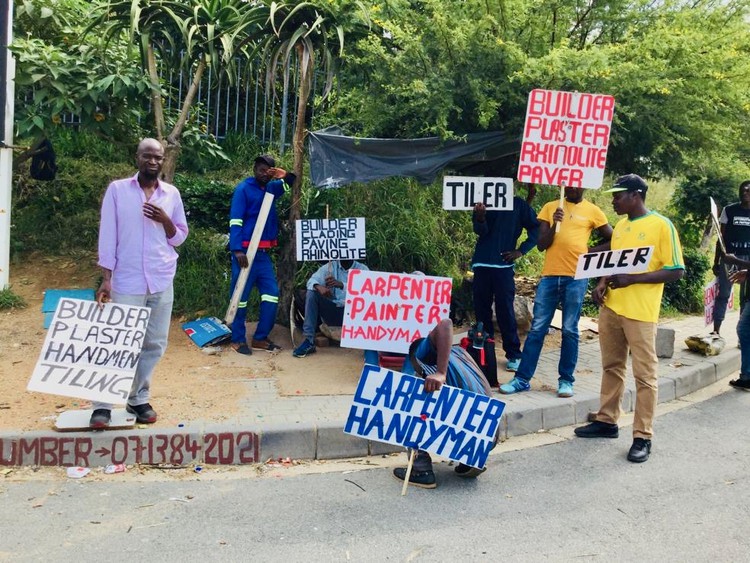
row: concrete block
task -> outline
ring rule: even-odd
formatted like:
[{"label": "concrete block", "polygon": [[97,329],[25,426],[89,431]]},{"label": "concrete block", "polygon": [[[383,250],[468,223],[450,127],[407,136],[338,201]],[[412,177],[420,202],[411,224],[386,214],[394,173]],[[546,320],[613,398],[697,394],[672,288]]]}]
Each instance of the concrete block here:
[{"label": "concrete block", "polygon": [[206,426],[202,435],[203,447],[201,461],[208,464],[233,465],[257,463],[269,458],[261,459],[260,449],[262,438],[260,427],[256,425],[229,426],[216,424]]},{"label": "concrete block", "polygon": [[369,452],[369,447],[368,440],[358,437],[343,433],[343,422],[331,422],[317,425],[317,438],[316,459],[329,459],[366,456]]},{"label": "concrete block", "polygon": [[373,441],[369,441],[369,456],[379,456],[386,455],[392,453],[398,453],[406,451],[404,447],[400,445],[396,445],[382,442]]},{"label": "concrete block", "polygon": [[716,367],[716,376],[717,380],[721,379],[734,374],[740,370],[740,364],[741,350],[734,348],[730,349],[726,349],[718,356],[707,358],[707,361],[715,365]]},{"label": "concrete block", "polygon": [[658,382],[658,397],[657,402],[660,403],[672,401],[676,398],[676,383],[674,379],[670,377],[659,377]]},{"label": "concrete block", "polygon": [[656,344],[656,356],[662,358],[672,358],[674,352],[675,330],[671,328],[661,327],[657,327]]},{"label": "concrete block", "polygon": [[675,393],[675,398],[679,398],[697,390],[716,381],[716,369],[713,363],[707,362],[702,362],[687,369],[683,368],[672,376],[675,381],[676,386]]},{"label": "concrete block", "polygon": [[599,397],[582,397],[580,398],[576,397],[575,402],[575,424],[584,424],[590,422],[589,415],[590,413],[598,411],[600,403]]},{"label": "concrete block", "polygon": [[559,404],[545,406],[542,410],[542,423],[545,430],[571,425],[576,422],[576,413],[575,404],[572,399],[558,398]]},{"label": "concrete block", "polygon": [[313,424],[284,424],[276,426],[267,427],[262,431],[260,446],[260,460],[264,461],[270,458],[273,459],[289,457],[293,459],[315,459],[316,447],[316,430]]},{"label": "concrete block", "polygon": [[506,433],[508,437],[528,434],[536,432],[543,428],[542,411],[541,407],[535,408],[527,408],[520,411],[514,411],[506,412],[507,428]]}]

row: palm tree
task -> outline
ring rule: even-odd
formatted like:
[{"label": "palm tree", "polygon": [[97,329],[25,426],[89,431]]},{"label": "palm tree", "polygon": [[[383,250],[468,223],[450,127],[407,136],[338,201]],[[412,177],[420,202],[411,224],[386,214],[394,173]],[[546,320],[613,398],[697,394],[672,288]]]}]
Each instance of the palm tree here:
[{"label": "palm tree", "polygon": [[[304,167],[304,143],[306,123],[306,113],[314,76],[319,71],[325,78],[324,97],[330,92],[340,58],[343,54],[345,37],[350,39],[366,35],[370,30],[369,12],[359,0],[307,0],[300,2],[271,2],[268,7],[271,32],[257,47],[266,65],[267,73],[268,92],[273,92],[277,73],[281,72],[285,85],[288,85],[292,64],[296,64],[296,70],[298,79],[297,114],[293,138],[294,172],[297,178],[292,187],[290,208],[287,227],[290,233],[300,215],[301,186]],[[279,312],[279,318],[287,319],[296,271],[295,238],[289,235],[282,247],[278,267],[283,299]]]},{"label": "palm tree", "polygon": [[[180,146],[180,140],[204,72],[225,73],[231,82],[235,75],[232,71],[235,56],[247,48],[264,30],[263,26],[268,20],[268,9],[261,4],[238,0],[98,0],[93,9],[95,16],[87,31],[101,34],[109,40],[116,40],[127,32],[131,41],[140,49],[142,64],[151,82],[151,95],[155,137],[165,146],[165,158],[162,175],[166,181],[172,181]],[[191,78],[189,87],[173,127],[169,132],[163,109],[163,93],[157,67],[157,56],[164,63],[173,67],[184,64]]]}]

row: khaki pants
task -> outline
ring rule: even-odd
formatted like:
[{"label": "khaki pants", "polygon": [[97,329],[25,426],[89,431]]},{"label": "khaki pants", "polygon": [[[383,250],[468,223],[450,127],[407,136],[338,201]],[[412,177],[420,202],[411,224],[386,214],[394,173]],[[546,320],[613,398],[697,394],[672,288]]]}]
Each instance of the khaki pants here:
[{"label": "khaki pants", "polygon": [[620,406],[625,387],[626,367],[628,352],[632,352],[632,369],[636,385],[636,397],[633,430],[633,437],[649,439],[654,435],[652,427],[658,393],[658,361],[655,350],[656,323],[632,320],[615,313],[605,306],[600,309],[599,326],[599,335],[603,369],[600,396],[600,408],[596,416],[596,420],[614,425],[618,422],[621,412]]}]

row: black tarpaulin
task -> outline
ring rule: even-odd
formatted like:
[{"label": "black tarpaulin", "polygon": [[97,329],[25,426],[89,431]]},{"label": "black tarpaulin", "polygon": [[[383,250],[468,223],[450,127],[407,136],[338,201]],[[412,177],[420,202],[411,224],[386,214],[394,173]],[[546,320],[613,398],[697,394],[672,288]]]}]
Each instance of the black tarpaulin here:
[{"label": "black tarpaulin", "polygon": [[477,163],[497,160],[520,152],[520,137],[510,138],[502,132],[486,132],[466,135],[460,140],[444,141],[436,137],[404,140],[346,137],[338,127],[330,127],[310,133],[308,137],[311,175],[314,186],[321,188],[336,188],[355,182],[364,183],[389,177],[412,177],[421,183],[431,183],[443,168],[448,167],[461,171]]}]

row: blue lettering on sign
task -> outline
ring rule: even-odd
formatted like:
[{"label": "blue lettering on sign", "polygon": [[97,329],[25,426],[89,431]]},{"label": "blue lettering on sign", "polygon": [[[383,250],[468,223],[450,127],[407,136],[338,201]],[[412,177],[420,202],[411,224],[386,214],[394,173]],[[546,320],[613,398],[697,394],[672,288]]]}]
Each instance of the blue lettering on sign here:
[{"label": "blue lettering on sign", "polygon": [[[393,413],[391,420],[382,438],[385,441],[390,441],[394,440],[398,443],[404,443],[412,417],[406,415],[402,423],[402,413]],[[393,436],[395,432],[395,437]]]},{"label": "blue lettering on sign", "polygon": [[[363,434],[362,428],[366,425],[370,410],[369,408],[364,408],[360,409],[357,405],[352,405],[347,420],[345,428],[345,433]],[[357,423],[359,426],[359,430],[354,431],[352,427]],[[361,414],[357,414],[361,411]]]},{"label": "blue lettering on sign", "polygon": [[373,406],[378,406],[381,401],[383,406],[388,408],[392,408],[390,398],[392,394],[393,376],[393,371],[388,371],[381,384],[376,390],[372,403]]}]

